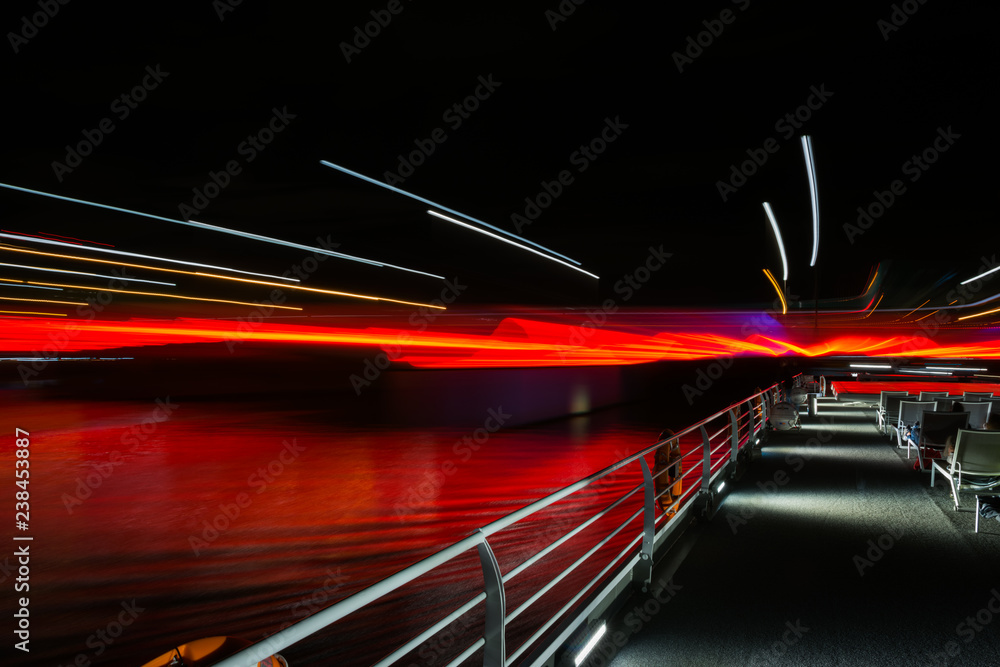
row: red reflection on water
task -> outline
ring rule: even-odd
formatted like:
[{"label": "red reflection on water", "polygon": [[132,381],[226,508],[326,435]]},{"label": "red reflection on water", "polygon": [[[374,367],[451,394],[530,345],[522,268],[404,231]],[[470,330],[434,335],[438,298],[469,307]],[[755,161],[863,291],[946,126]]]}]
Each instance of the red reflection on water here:
[{"label": "red reflection on water", "polygon": [[[578,430],[566,425],[499,431],[469,447],[464,430],[349,429],[338,425],[320,408],[295,405],[177,402],[10,401],[5,395],[4,432],[20,427],[31,433],[32,639],[32,658],[48,665],[69,664],[81,653],[95,664],[135,666],[167,650],[174,643],[220,633],[254,640],[351,594],[454,542],[498,518],[652,443],[657,429],[594,428]],[[282,653],[297,664],[368,664],[378,660],[400,639],[427,627],[434,611],[448,612],[481,590],[482,578],[475,551],[370,610],[358,612],[314,644]],[[637,464],[490,540],[506,572],[639,482]],[[562,553],[525,572],[508,587],[510,611],[583,551],[573,543]],[[143,610],[122,635],[97,654],[94,632],[115,621],[122,604],[133,601]],[[562,602],[544,597],[538,608],[520,618],[510,629],[513,646]],[[639,507],[641,492],[592,530],[605,531]],[[557,596],[595,575],[597,566],[587,565],[552,592]],[[635,524],[604,550],[616,552],[640,528]],[[13,470],[13,447],[2,448],[0,465]]]}]

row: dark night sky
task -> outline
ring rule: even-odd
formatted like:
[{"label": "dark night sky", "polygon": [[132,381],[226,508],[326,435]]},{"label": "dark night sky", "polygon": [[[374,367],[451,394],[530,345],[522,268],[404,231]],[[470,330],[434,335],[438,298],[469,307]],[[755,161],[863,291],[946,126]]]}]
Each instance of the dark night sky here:
[{"label": "dark night sky", "polygon": [[[341,251],[456,277],[469,286],[464,303],[579,305],[619,297],[614,283],[645,261],[652,245],[674,254],[627,305],[759,305],[774,297],[760,269],[781,270],[761,201],[772,202],[790,254],[790,292],[812,296],[811,219],[799,133],[813,135],[822,210],[820,297],[841,297],[861,293],[874,263],[890,257],[908,293],[891,296],[902,306],[923,301],[922,275],[930,283],[949,267],[969,276],[997,246],[993,190],[995,156],[996,8],[986,3],[911,2],[915,13],[886,39],[878,22],[891,20],[892,3],[866,3],[863,9],[826,2],[803,11],[801,3],[721,2],[651,9],[646,3],[583,3],[553,29],[545,10],[559,11],[556,0],[531,6],[484,2],[446,9],[435,3],[401,2],[402,10],[347,62],[341,46],[389,3],[285,4],[245,1],[218,17],[220,3],[68,3],[26,42],[10,35],[26,31],[21,18],[39,12],[36,2],[5,2],[3,182],[170,216],[231,159],[242,169],[196,219],[309,244],[328,235]],[[303,252],[4,191],[0,193],[5,229],[61,234],[114,243],[121,248],[281,272],[304,257]],[[505,229],[547,182],[569,169],[574,179],[522,234],[579,261],[603,280],[597,281],[429,217],[425,206],[323,167],[318,160],[334,162],[379,179],[439,127],[447,139],[399,186]],[[331,259],[309,278],[312,285],[374,291],[404,299],[427,300],[441,292],[438,280]],[[907,189],[870,229],[850,243],[843,227],[897,178]],[[724,202],[716,185],[771,137],[779,149]],[[80,165],[58,179],[52,167],[107,117],[115,127]],[[949,127],[960,137],[915,182],[903,165]],[[295,116],[250,163],[240,143],[268,124],[276,107]],[[628,126],[587,168],[572,154],[601,133],[609,118]],[[500,83],[460,125],[446,111],[475,91],[480,76]],[[167,74],[125,118],[119,99],[156,67]],[[813,87],[831,93],[792,136],[780,119],[808,102]],[[687,37],[709,39],[705,22],[722,32],[679,71],[673,54],[688,49]]]}]

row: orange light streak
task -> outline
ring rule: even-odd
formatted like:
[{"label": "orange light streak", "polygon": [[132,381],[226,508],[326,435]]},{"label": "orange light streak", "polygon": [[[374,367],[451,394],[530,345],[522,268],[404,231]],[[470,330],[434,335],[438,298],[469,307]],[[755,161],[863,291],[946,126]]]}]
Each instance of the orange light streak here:
[{"label": "orange light streak", "polygon": [[388,302],[443,310],[447,307],[434,305],[346,292],[306,287],[299,285],[240,278],[211,273],[180,270],[121,262],[31,250],[3,245],[0,249],[16,252],[80,261],[91,262],[178,274],[248,283],[301,291],[368,300]]}]

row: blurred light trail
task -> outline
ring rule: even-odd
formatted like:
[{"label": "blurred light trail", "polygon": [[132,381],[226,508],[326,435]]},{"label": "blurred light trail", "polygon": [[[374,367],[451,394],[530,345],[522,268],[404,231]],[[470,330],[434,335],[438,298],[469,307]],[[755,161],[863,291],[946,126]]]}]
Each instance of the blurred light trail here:
[{"label": "blurred light trail", "polygon": [[[209,273],[156,267],[131,263],[78,256],[44,252],[19,248],[0,246],[0,250],[10,251],[71,260],[98,263],[199,277],[271,286],[283,289],[303,291],[377,301],[382,301],[435,309],[446,310],[445,306],[441,306],[374,296],[325,289],[248,279]],[[159,283],[167,285],[174,285],[174,283]]]},{"label": "blurred light trail", "polygon": [[[0,314],[9,314],[30,315],[49,316],[66,317],[66,314],[54,313],[43,312],[29,311],[12,311],[0,310]],[[37,360],[37,358],[33,358],[30,360]]]},{"label": "blurred light trail", "polygon": [[809,184],[813,223],[813,248],[810,266],[815,266],[818,257],[819,241],[819,216],[818,193],[811,135],[802,135],[801,142],[805,159]]},{"label": "blurred light trail", "polygon": [[775,279],[768,269],[764,268],[763,271],[768,279],[774,287],[778,295],[782,305],[782,314],[787,314],[787,304],[784,296],[782,292]]},{"label": "blurred light trail", "polygon": [[137,282],[176,287],[175,283],[156,281],[134,278],[127,278],[123,276],[114,276],[75,271],[15,264],[4,263],[0,263],[0,266],[12,267],[45,272],[52,272],[78,275],[111,279],[119,279],[128,282]]},{"label": "blurred light trail", "polygon": [[337,252],[323,248],[305,245],[265,236],[209,224],[191,220],[179,220],[119,207],[49,193],[3,183],[0,183],[0,187],[51,198],[105,209],[148,218],[228,234],[245,238],[312,252],[380,267],[392,268],[440,279],[445,279],[442,276]]},{"label": "blurred light trail", "polygon": [[78,305],[85,306],[89,304],[82,302],[76,302],[56,300],[44,299],[25,298],[0,296],[0,300],[5,301],[13,301],[39,303],[49,303],[67,305]]},{"label": "blurred light trail", "polygon": [[768,202],[763,202],[763,206],[772,228],[779,249],[783,267],[783,280],[787,280],[788,276],[788,271],[787,258],[781,234],[778,225]]},{"label": "blurred light trail", "polygon": [[1000,270],[1000,266],[993,268],[978,275],[961,282],[960,284],[963,285],[970,283],[978,279],[982,278],[999,270]]},{"label": "blurred light trail", "polygon": [[[394,361],[422,368],[497,368],[624,365],[661,361],[712,359],[727,356],[773,357],[792,355],[807,357],[831,356],[928,358],[980,358],[1000,359],[1000,340],[949,343],[906,335],[832,335],[827,338],[802,343],[755,334],[742,339],[709,332],[666,332],[652,335],[593,328],[583,337],[578,326],[506,317],[491,333],[477,334],[463,332],[415,331],[411,328],[371,327],[357,328],[297,325],[263,322],[246,332],[239,321],[184,318],[176,320],[142,320],[120,321],[72,320],[75,334],[66,352],[198,342],[222,342],[236,338],[251,342],[315,346],[375,346],[392,351]],[[0,320],[0,350],[7,352],[29,352],[50,341],[48,334],[65,328],[65,321],[8,318]]]},{"label": "blurred light trail", "polygon": [[48,290],[55,291],[62,291],[62,288],[48,287],[44,287],[26,284],[21,280],[0,278],[0,283],[4,283],[0,286],[27,288]]},{"label": "blurred light trail", "polygon": [[[76,241],[78,245],[87,243],[109,247],[115,247],[111,244],[84,240],[73,237],[65,236],[46,232],[42,232],[38,238],[54,237],[58,239],[68,239],[72,241]],[[30,234],[3,229],[0,229],[1,232],[26,236],[36,236]]]},{"label": "blurred light trail", "polygon": [[[255,303],[229,300],[206,298],[187,296],[172,294],[144,292],[109,288],[110,287],[94,287],[54,283],[29,282],[29,284],[53,286],[88,291],[100,291],[127,294],[199,301],[214,303],[221,303],[250,306],[255,307],[260,307],[260,303]],[[269,308],[292,310],[301,311],[303,308],[268,304]],[[77,305],[90,305],[86,303]]]},{"label": "blurred light trail", "polygon": [[432,210],[426,211],[431,215],[496,239],[527,251],[531,252],[544,258],[561,264],[595,279],[599,279],[599,276],[556,258],[550,256],[516,242],[502,237],[464,222],[454,219]]},{"label": "blurred light trail", "polygon": [[[446,306],[441,306],[382,297],[317,288],[308,287],[297,285],[285,285],[263,281],[235,278],[228,278],[228,279],[246,283],[270,286],[275,286],[284,289],[299,291],[304,291],[327,295],[342,296],[367,300],[387,302],[442,310],[446,310]],[[222,277],[211,274],[197,273],[194,275],[209,277]]]},{"label": "blurred light trail", "polygon": [[957,321],[965,320],[970,318],[979,317],[993,313],[1000,312],[1000,308],[990,310],[957,318]]},{"label": "blurred light trail", "polygon": [[581,263],[520,236],[477,219],[424,198],[405,191],[388,184],[373,179],[325,160],[320,160],[321,164],[370,183],[387,189],[410,198],[453,214],[486,227],[504,235],[514,238],[557,257],[579,266]]},{"label": "blurred light trail", "polygon": [[875,303],[870,312],[867,312],[861,319],[867,319],[870,315],[874,313],[878,306],[884,296],[884,293],[880,294],[877,302]]},{"label": "blurred light trail", "polygon": [[[190,266],[220,270],[262,277],[298,282],[298,279],[284,277],[241,270],[174,259],[147,255],[103,248],[86,247],[87,250],[125,256]],[[32,242],[68,247],[76,249],[85,247],[74,244],[45,239],[31,239],[4,233],[0,233],[0,237]]]}]

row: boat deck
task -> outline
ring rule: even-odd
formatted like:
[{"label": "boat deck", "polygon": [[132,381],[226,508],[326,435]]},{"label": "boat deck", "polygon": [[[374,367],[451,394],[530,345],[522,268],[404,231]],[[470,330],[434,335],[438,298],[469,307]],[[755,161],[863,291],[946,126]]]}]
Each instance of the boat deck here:
[{"label": "boat deck", "polygon": [[653,583],[665,587],[657,596],[637,595],[618,614],[585,664],[596,666],[697,665],[982,665],[999,663],[1000,646],[1000,521],[981,520],[979,534],[974,533],[973,497],[964,511],[955,512],[947,482],[941,479],[930,489],[930,475],[913,470],[905,452],[876,430],[874,408],[879,396],[853,396],[821,399],[816,416],[802,416],[802,431],[774,433],[719,507],[713,519],[695,528],[687,555],[678,565],[668,557],[654,572]]}]

